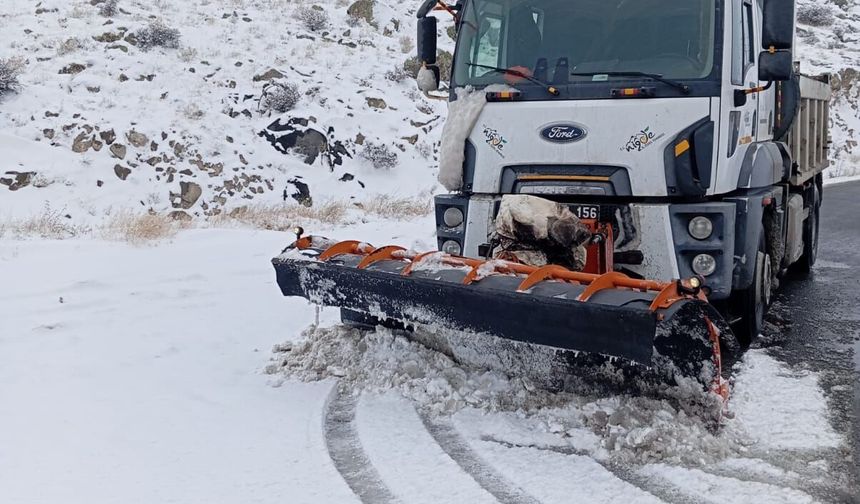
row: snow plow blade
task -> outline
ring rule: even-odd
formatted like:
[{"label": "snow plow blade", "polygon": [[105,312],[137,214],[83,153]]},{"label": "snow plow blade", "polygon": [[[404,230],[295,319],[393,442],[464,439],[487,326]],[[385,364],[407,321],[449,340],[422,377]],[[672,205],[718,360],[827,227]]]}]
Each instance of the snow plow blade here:
[{"label": "snow plow blade", "polygon": [[706,388],[725,397],[727,392],[721,376],[720,334],[729,329],[717,311],[706,301],[699,278],[666,283],[638,280],[616,272],[600,275],[571,271],[558,266],[539,268],[498,260],[485,261],[451,256],[438,252],[416,254],[395,246],[378,248],[356,241],[333,243],[324,239],[308,237],[300,239],[273,261],[279,287],[285,296],[303,297],[318,305],[342,308],[354,320],[362,316],[373,323],[398,322],[405,326],[422,325],[490,336],[557,349],[616,358],[660,371],[670,381],[680,376],[696,378]]}]

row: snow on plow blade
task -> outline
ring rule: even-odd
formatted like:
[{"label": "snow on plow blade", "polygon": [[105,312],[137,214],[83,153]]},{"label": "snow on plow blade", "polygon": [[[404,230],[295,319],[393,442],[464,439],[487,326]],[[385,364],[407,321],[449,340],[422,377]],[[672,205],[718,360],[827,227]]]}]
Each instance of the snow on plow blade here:
[{"label": "snow on plow blade", "polygon": [[707,387],[725,397],[726,389],[721,377],[720,330],[728,330],[716,310],[706,301],[699,279],[664,283],[633,279],[616,272],[600,275],[576,272],[557,266],[539,268],[498,260],[485,261],[456,257],[437,252],[415,254],[395,246],[378,248],[356,241],[333,244],[327,240],[308,237],[299,240],[273,261],[282,294],[303,297],[318,305],[336,307],[366,316],[375,321],[395,321],[408,325],[417,324],[485,335],[565,350],[618,358],[647,367],[662,369],[669,379],[682,376],[695,378]]}]

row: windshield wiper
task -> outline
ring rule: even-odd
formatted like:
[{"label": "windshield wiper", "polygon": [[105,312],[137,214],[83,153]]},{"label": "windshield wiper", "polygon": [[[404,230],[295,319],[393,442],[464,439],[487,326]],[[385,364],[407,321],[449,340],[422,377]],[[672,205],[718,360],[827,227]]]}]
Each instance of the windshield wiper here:
[{"label": "windshield wiper", "polygon": [[604,75],[612,77],[642,77],[649,78],[656,81],[664,83],[679,90],[685,94],[689,94],[690,90],[689,86],[678,81],[665,78],[660,74],[632,71],[604,71],[602,72],[571,72],[571,76],[577,76],[592,77],[600,75]]},{"label": "windshield wiper", "polygon": [[525,73],[511,68],[504,68],[472,63],[467,63],[468,66],[486,69],[520,77],[545,88],[548,93],[554,96],[558,96],[560,92],[557,88],[551,85]]}]

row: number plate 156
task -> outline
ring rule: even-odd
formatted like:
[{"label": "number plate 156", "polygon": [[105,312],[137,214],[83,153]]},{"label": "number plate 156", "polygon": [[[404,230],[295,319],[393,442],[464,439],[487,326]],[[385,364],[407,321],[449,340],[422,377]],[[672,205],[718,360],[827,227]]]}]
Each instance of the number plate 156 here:
[{"label": "number plate 156", "polygon": [[575,216],[581,220],[598,220],[600,216],[600,205],[571,205],[571,210]]}]

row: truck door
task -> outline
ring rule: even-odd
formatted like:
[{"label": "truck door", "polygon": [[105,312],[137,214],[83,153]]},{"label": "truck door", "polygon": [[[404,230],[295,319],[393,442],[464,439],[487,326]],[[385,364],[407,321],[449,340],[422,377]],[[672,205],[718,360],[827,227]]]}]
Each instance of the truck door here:
[{"label": "truck door", "polygon": [[730,79],[724,87],[721,111],[721,123],[726,125],[722,130],[720,151],[725,161],[724,169],[720,170],[717,187],[720,192],[730,191],[736,188],[737,179],[746,153],[752,143],[758,141],[759,135],[767,135],[758,127],[760,95],[748,95],[745,103],[735,102],[734,91],[758,86],[755,62],[757,57],[756,42],[756,8],[751,0],[731,0],[731,11],[730,15],[731,27],[729,31],[727,49],[731,51]]},{"label": "truck door", "polygon": [[[759,86],[755,63],[757,55],[755,43],[755,18],[752,0],[738,0],[740,12],[732,17],[740,22],[740,28],[735,24],[734,31],[732,78],[732,84],[737,90]],[[740,116],[738,136],[738,151],[745,151],[747,146],[756,140],[758,132],[758,104],[760,100],[758,94],[752,94],[747,96],[746,104],[739,106],[735,105],[735,110]],[[739,35],[740,40],[736,40]]]},{"label": "truck door", "polygon": [[[775,126],[775,87],[764,92],[757,94],[758,118],[756,135],[754,135],[757,141],[763,142],[772,140]],[[761,39],[762,35],[761,33],[763,4],[763,0],[756,0],[753,10],[755,19],[752,25],[754,29],[753,34],[754,48],[753,52],[755,75],[750,76],[757,80],[758,58],[759,51],[755,49],[762,47]],[[766,83],[758,83],[762,85]]]}]

